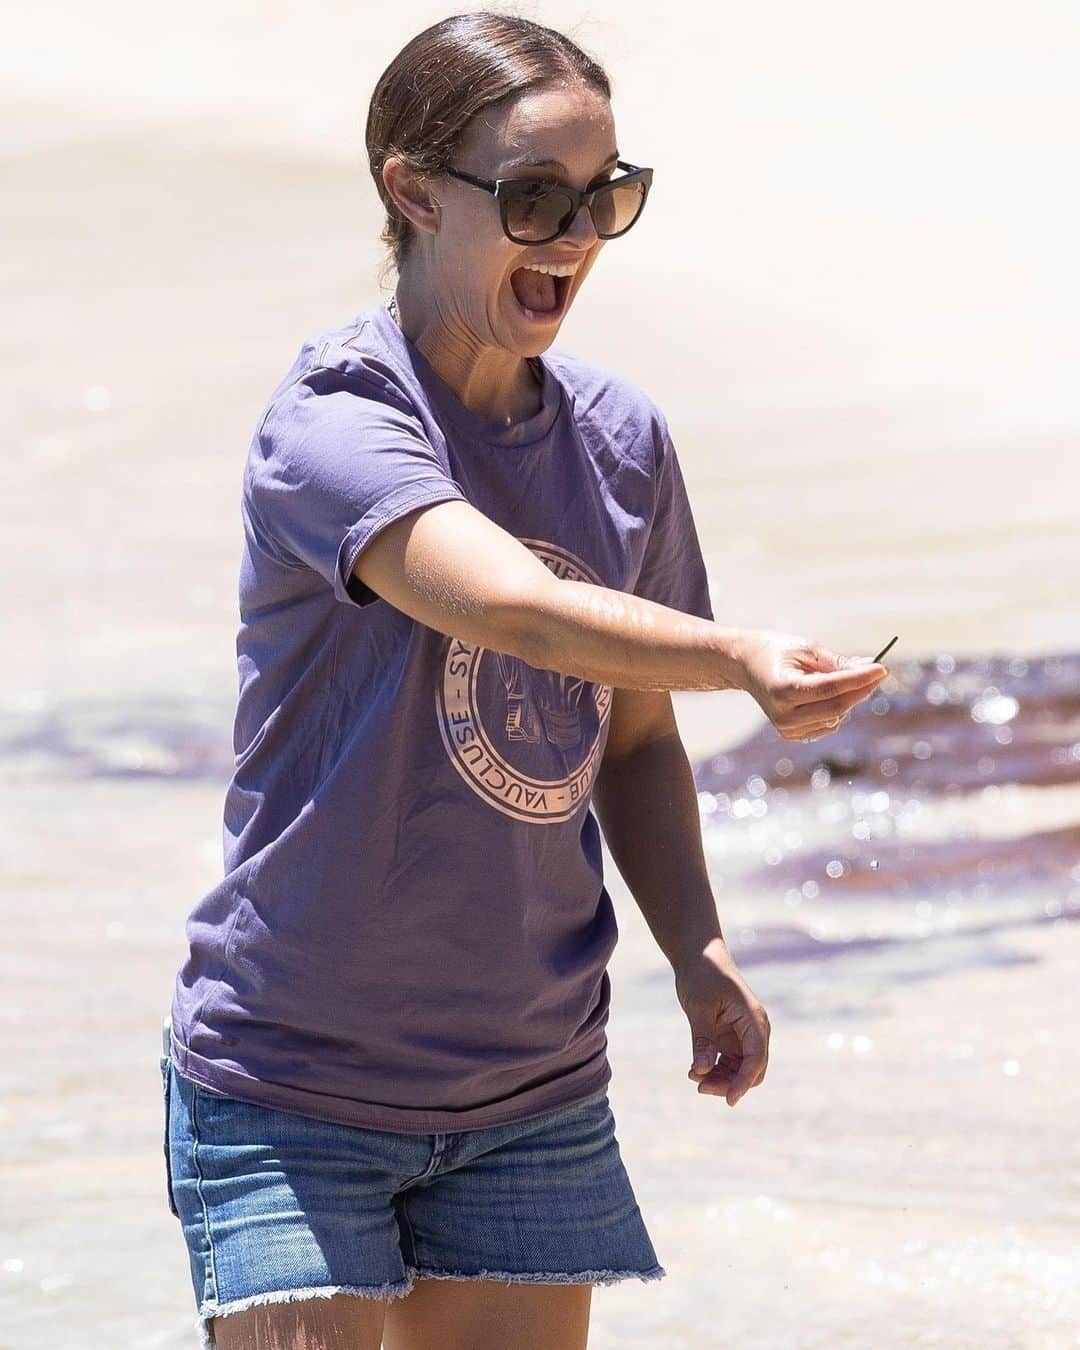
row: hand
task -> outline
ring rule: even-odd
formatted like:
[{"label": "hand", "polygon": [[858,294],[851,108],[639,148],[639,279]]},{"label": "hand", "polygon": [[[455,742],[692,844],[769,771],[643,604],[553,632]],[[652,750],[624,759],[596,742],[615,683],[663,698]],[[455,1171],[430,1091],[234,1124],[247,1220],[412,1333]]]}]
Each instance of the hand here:
[{"label": "hand", "polygon": [[693,1064],[688,1077],[697,1081],[699,1093],[725,1096],[731,1107],[749,1090],[763,1081],[768,1063],[768,1046],[771,1029],[767,1013],[743,981],[722,938],[712,939],[704,949],[682,960],[675,969],[676,993],[691,1028]]},{"label": "hand", "polygon": [[888,673],[887,668],[864,657],[850,658],[839,655],[804,637],[775,631],[749,629],[740,634],[736,652],[744,674],[742,685],[756,700],[778,732],[787,740],[813,740],[835,729],[852,708],[872,693]]}]

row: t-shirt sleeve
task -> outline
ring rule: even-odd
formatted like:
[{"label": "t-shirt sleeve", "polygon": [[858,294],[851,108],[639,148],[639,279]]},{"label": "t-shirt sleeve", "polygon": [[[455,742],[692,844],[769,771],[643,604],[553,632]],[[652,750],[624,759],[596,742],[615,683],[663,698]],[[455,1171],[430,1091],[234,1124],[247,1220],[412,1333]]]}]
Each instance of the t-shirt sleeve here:
[{"label": "t-shirt sleeve", "polygon": [[467,500],[466,495],[424,434],[418,418],[401,405],[379,396],[379,389],[352,375],[320,367],[298,380],[271,406],[254,440],[245,478],[246,499],[252,524],[264,546],[286,566],[310,567],[326,581],[338,602],[364,607],[381,597],[350,574],[364,547],[387,525],[420,506],[446,500]]},{"label": "t-shirt sleeve", "polygon": [[657,425],[658,457],[655,507],[640,571],[632,593],[666,606],[710,621],[714,619],[709,591],[708,579],[697,532],[679,461],[664,418],[661,414]]}]

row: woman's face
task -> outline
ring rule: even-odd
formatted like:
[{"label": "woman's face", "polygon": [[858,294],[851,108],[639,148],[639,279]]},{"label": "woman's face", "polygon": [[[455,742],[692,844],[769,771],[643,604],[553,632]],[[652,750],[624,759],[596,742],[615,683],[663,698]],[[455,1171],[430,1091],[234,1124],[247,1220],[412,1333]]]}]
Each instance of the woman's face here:
[{"label": "woman's face", "polygon": [[[436,230],[424,238],[432,274],[429,281],[445,329],[470,335],[477,343],[500,347],[523,356],[536,355],[550,345],[604,243],[596,233],[588,208],[580,209],[566,233],[545,244],[517,244],[502,231],[499,203],[491,193],[445,174],[429,185],[439,205]],[[618,150],[610,104],[603,96],[576,82],[528,92],[504,107],[494,106],[477,116],[451,159],[452,167],[491,180],[514,177],[574,186],[583,190],[617,173]],[[534,264],[561,264],[575,267],[573,275],[561,281],[535,274],[510,282],[515,270]],[[536,312],[559,299],[551,313]]]}]

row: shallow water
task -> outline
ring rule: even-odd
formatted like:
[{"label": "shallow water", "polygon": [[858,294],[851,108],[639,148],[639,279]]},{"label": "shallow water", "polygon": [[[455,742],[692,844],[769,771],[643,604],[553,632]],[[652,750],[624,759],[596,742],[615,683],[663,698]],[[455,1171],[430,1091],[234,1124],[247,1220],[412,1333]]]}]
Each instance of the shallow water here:
[{"label": "shallow water", "polygon": [[[915,932],[1017,919],[1017,894],[1024,895],[1023,914],[1080,913],[1080,796],[1080,654],[1058,656],[966,658],[942,654],[928,662],[894,662],[886,679],[826,738],[808,742],[785,742],[768,723],[742,743],[697,763],[695,773],[714,885],[758,886],[807,922],[819,921],[824,914],[885,906],[892,924],[905,923]],[[1068,823],[1051,824],[1055,807]]]}]

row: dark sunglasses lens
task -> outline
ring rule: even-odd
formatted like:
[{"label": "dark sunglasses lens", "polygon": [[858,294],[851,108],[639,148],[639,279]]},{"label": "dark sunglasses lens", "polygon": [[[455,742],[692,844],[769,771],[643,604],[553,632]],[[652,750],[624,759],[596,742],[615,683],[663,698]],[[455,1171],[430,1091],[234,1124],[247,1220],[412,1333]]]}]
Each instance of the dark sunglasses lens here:
[{"label": "dark sunglasses lens", "polygon": [[613,235],[623,232],[634,222],[641,210],[645,197],[645,185],[639,181],[625,186],[616,186],[599,194],[593,201],[593,213],[596,232],[603,236]]},{"label": "dark sunglasses lens", "polygon": [[[547,240],[558,234],[569,221],[574,202],[558,187],[538,183],[517,190],[507,206],[507,226],[511,235],[520,242],[534,242]],[[595,228],[600,235],[615,235],[628,228],[640,212],[645,196],[645,186],[640,181],[626,186],[616,186],[600,192],[593,200],[592,207]]]},{"label": "dark sunglasses lens", "polygon": [[548,185],[538,183],[517,189],[507,206],[507,228],[512,236],[522,242],[533,242],[545,240],[556,234],[571,211],[573,203],[565,193]]}]

